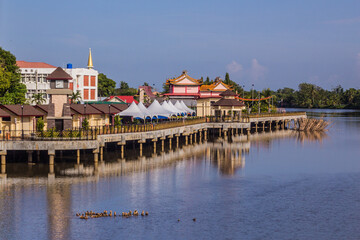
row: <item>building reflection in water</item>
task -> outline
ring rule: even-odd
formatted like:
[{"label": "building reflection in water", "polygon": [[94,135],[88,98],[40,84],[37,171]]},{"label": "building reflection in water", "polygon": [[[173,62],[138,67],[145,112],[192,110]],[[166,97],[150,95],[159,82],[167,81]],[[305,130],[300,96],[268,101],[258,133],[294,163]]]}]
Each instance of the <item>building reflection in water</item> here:
[{"label": "building reflection in water", "polygon": [[48,222],[47,220],[48,225],[47,229],[48,233],[48,239],[70,239],[70,220],[69,215],[71,215],[71,186],[67,184],[50,184],[47,188],[47,214]]},{"label": "building reflection in water", "polygon": [[211,163],[215,165],[219,170],[220,173],[226,175],[233,175],[237,169],[241,169],[241,168],[245,167],[245,154],[249,153],[250,145],[250,141],[246,140],[248,138],[240,139],[233,138],[233,141],[230,142],[226,140],[219,139],[213,143],[209,143],[207,150],[207,159],[210,159]]}]

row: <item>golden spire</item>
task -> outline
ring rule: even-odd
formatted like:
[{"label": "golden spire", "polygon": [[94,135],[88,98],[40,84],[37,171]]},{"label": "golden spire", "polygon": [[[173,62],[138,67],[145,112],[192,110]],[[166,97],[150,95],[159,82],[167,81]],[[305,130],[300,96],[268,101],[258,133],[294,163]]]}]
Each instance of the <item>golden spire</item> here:
[{"label": "golden spire", "polygon": [[89,52],[88,63],[88,69],[92,69],[93,67],[92,57],[91,52],[91,48],[89,48]]}]

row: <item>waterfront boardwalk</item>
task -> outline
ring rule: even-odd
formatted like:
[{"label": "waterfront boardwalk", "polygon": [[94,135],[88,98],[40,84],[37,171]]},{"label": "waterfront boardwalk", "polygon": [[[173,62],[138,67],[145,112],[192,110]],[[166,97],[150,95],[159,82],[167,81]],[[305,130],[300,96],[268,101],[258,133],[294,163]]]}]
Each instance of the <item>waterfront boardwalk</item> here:
[{"label": "waterfront boardwalk", "polygon": [[49,158],[49,166],[54,165],[54,159],[56,151],[77,150],[76,159],[78,164],[80,160],[80,150],[92,150],[94,157],[94,162],[102,161],[103,157],[103,149],[109,143],[116,143],[120,148],[122,158],[124,159],[125,147],[128,142],[132,142],[138,145],[140,158],[143,154],[143,144],[147,143],[153,144],[155,154],[158,142],[160,142],[161,151],[164,151],[165,140],[168,145],[169,149],[178,148],[180,140],[185,145],[207,140],[209,132],[216,134],[220,137],[236,136],[243,135],[248,137],[253,133],[291,128],[291,124],[296,124],[296,121],[301,118],[306,118],[306,112],[297,112],[293,113],[264,114],[256,115],[248,115],[237,120],[231,119],[219,119],[211,117],[160,123],[150,127],[134,126],[124,130],[123,127],[120,132],[101,134],[92,134],[90,139],[85,137],[77,139],[65,138],[42,138],[33,137],[22,140],[4,140],[0,141],[1,168],[1,174],[6,176],[6,156],[8,151],[27,151],[28,156],[27,161],[32,163],[32,158],[34,151],[47,151]]}]

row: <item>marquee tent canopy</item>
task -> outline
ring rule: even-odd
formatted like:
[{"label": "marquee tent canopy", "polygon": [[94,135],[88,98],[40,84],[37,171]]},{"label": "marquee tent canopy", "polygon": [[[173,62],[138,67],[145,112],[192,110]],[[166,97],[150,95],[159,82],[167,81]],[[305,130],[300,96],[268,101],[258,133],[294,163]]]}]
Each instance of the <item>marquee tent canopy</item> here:
[{"label": "marquee tent canopy", "polygon": [[124,116],[128,116],[139,119],[145,119],[147,117],[151,117],[151,115],[146,114],[140,110],[140,109],[136,104],[135,102],[132,102],[130,106],[125,110],[115,115]]},{"label": "marquee tent canopy", "polygon": [[147,108],[153,116],[158,116],[158,118],[170,118],[172,114],[172,111],[168,111],[168,110],[163,108],[157,100],[155,99],[151,105]]}]

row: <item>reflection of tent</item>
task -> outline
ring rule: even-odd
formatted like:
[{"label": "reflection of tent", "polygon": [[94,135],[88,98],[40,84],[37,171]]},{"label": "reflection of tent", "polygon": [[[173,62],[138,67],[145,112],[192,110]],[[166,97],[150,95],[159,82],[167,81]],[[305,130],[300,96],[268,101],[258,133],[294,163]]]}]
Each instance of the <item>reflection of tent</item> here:
[{"label": "reflection of tent", "polygon": [[141,111],[139,107],[137,106],[135,102],[132,102],[130,106],[125,110],[115,115],[126,116],[128,116],[139,119],[145,119],[147,116],[152,117],[148,115]]},{"label": "reflection of tent", "polygon": [[178,112],[179,111],[177,111],[168,104],[167,101],[164,101],[161,106],[168,111],[171,112],[171,115],[177,116]]},{"label": "reflection of tent", "polygon": [[183,110],[178,108],[175,106],[173,104],[170,100],[168,103],[168,104],[171,108],[175,110],[178,114],[179,115],[183,116],[186,115],[186,111]]},{"label": "reflection of tent", "polygon": [[151,117],[149,118],[156,117],[158,116],[152,114],[143,104],[141,101],[137,106],[138,106],[138,107],[141,111],[142,112],[147,116]]},{"label": "reflection of tent", "polygon": [[171,116],[172,112],[165,109],[161,106],[159,102],[155,99],[151,105],[147,108],[153,116],[158,116],[158,118],[169,118]]},{"label": "reflection of tent", "polygon": [[186,110],[187,113],[192,115],[196,112],[195,111],[187,107],[183,101],[180,102],[180,103],[184,110]]}]

